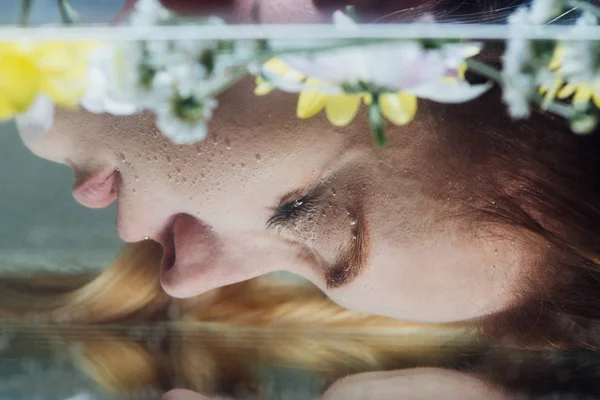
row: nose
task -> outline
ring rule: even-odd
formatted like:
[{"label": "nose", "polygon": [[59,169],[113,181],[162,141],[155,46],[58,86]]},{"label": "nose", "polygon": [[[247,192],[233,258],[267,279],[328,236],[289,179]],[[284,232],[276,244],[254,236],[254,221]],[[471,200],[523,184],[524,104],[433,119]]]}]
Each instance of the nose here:
[{"label": "nose", "polygon": [[77,180],[73,188],[73,197],[82,205],[89,208],[104,208],[108,206],[117,199],[117,194],[116,186],[118,178],[118,172],[115,170],[107,170],[105,169]]}]

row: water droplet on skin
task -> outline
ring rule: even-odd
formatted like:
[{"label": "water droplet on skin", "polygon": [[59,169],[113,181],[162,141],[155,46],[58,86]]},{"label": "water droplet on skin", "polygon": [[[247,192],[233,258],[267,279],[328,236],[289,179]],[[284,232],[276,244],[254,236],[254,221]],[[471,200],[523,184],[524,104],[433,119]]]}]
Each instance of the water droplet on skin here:
[{"label": "water droplet on skin", "polygon": [[205,175],[206,174],[202,173],[200,175],[203,181],[205,179]]},{"label": "water droplet on skin", "polygon": [[167,156],[166,159],[169,165],[173,164],[172,163],[172,160],[170,156]]},{"label": "water droplet on skin", "polygon": [[137,190],[135,189],[131,190],[133,191],[133,194],[137,194]]},{"label": "water droplet on skin", "polygon": [[245,166],[245,163],[240,163],[240,165],[244,170]]},{"label": "water droplet on skin", "polygon": [[187,179],[184,177],[183,176],[182,181],[184,184],[187,184]]},{"label": "water droplet on skin", "polygon": [[179,176],[181,173],[181,169],[178,167],[176,167],[176,171]]},{"label": "water droplet on skin", "polygon": [[156,163],[159,161],[158,157],[156,156],[153,157],[153,158]]},{"label": "water droplet on skin", "polygon": [[355,226],[357,223],[357,221],[355,220],[351,221],[350,224],[351,226]]},{"label": "water droplet on skin", "polygon": [[224,153],[223,150],[220,150],[220,156],[223,157],[224,157]]},{"label": "water droplet on skin", "polygon": [[150,239],[149,236],[145,236],[141,239],[145,240],[149,240]]},{"label": "water droplet on skin", "polygon": [[356,236],[352,236],[352,240],[357,240],[357,237]]},{"label": "water droplet on skin", "polygon": [[258,163],[259,162],[261,161],[261,157],[260,154],[256,153],[258,154],[255,154],[255,157]]},{"label": "water droplet on skin", "polygon": [[135,181],[139,181],[139,176],[135,175]]},{"label": "water droplet on skin", "polygon": [[169,174],[167,176],[170,182],[171,180],[172,182],[172,176],[173,175]]},{"label": "water droplet on skin", "polygon": [[335,189],[336,188],[331,188],[331,192],[332,196],[333,196],[335,197],[337,193]]},{"label": "water droplet on skin", "polygon": [[224,141],[225,145],[226,145],[226,149],[229,150],[231,149],[231,143],[229,139],[230,138],[226,138]]}]

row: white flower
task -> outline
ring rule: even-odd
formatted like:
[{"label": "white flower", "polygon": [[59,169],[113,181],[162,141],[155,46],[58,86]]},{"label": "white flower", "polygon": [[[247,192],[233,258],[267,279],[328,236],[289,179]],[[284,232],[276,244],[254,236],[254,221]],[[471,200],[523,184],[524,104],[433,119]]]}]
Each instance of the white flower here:
[{"label": "white flower", "polygon": [[[288,91],[301,91],[306,88],[294,73],[322,80],[324,84],[319,87],[320,92],[334,94],[346,86],[359,87],[365,84],[391,92],[405,91],[429,98],[443,99],[445,97],[433,94],[440,89],[445,82],[444,78],[456,76],[456,72],[466,58],[477,54],[481,48],[480,44],[472,43],[443,45],[438,49],[426,49],[419,41],[403,41],[399,42],[351,47],[315,53],[281,57],[282,61],[292,69],[286,76],[278,76],[266,67],[260,72],[278,88]],[[487,89],[489,85],[482,85],[475,88],[464,82],[454,83],[445,99],[453,102],[464,101],[480,94]],[[350,17],[337,10],[333,16],[336,26],[343,31],[360,29]]]},{"label": "white flower", "polygon": [[412,89],[408,90],[408,92],[415,95],[420,98],[427,99],[443,103],[460,103],[469,101],[480,96],[492,87],[492,83],[473,85],[462,79],[453,79],[449,80],[442,78],[424,84]]},{"label": "white flower", "polygon": [[[514,118],[523,118],[528,116],[530,112],[528,99],[532,91],[533,80],[531,74],[526,71],[528,64],[532,54],[530,41],[523,39],[512,39],[507,41],[505,53],[502,58],[503,68],[502,73],[503,81],[503,100],[508,106],[510,115]],[[530,24],[530,16],[528,8],[524,7],[520,7],[508,18],[509,28],[514,31],[519,29],[523,26]]]},{"label": "white flower", "polygon": [[531,5],[530,10],[528,14],[528,19],[530,23],[537,25],[541,25],[546,23],[554,17],[558,15],[562,9],[564,4],[564,0],[534,0]]},{"label": "white flower", "polygon": [[507,104],[509,108],[509,114],[516,119],[528,117],[530,113],[529,98],[529,90],[531,90],[533,79],[528,75],[522,74],[512,78],[512,79],[505,82],[502,98],[505,104]]},{"label": "white flower", "polygon": [[[560,70],[566,80],[570,82],[592,82],[598,73],[594,64],[594,58],[598,51],[600,51],[600,47],[597,42],[580,40],[581,41],[571,41],[563,43],[564,53],[561,59],[561,63]],[[598,18],[590,13],[584,12],[574,25],[577,27],[594,26],[598,26]]]},{"label": "white flower", "polygon": [[169,137],[175,144],[190,144],[204,139],[207,134],[207,129],[206,122],[212,117],[212,113],[217,104],[216,100],[212,99],[206,99],[193,105],[197,108],[196,112],[200,114],[193,118],[188,118],[184,115],[185,111],[181,109],[182,105],[175,102],[166,104],[157,111],[157,126],[165,136]]},{"label": "white flower", "polygon": [[48,96],[44,95],[39,95],[26,112],[16,116],[15,120],[17,128],[21,136],[24,141],[32,141],[44,134],[50,129],[53,123],[54,113],[54,104]]},{"label": "white flower", "polygon": [[170,11],[163,7],[159,0],[139,0],[136,4],[134,12],[131,15],[129,20],[131,25],[144,26],[152,26],[168,20],[171,16]]},{"label": "white flower", "polygon": [[115,46],[104,45],[94,52],[90,60],[90,65],[88,68],[88,76],[89,84],[85,93],[80,100],[80,104],[87,110],[94,113],[102,113],[106,112],[115,115],[128,115],[133,114],[139,111],[138,107],[131,99],[127,100],[125,99],[132,96],[120,94],[123,88],[118,83],[123,80],[117,79],[118,69],[117,62],[115,58]]}]

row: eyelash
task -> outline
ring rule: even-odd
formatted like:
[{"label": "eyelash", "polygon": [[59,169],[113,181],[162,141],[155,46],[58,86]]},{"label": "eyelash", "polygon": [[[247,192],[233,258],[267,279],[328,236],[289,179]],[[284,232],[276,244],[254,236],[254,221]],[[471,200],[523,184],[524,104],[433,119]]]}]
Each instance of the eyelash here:
[{"label": "eyelash", "polygon": [[281,204],[267,222],[267,229],[270,229],[278,227],[282,227],[290,223],[303,216],[305,216],[312,212],[314,208],[314,199],[306,195],[298,198],[298,199]]}]

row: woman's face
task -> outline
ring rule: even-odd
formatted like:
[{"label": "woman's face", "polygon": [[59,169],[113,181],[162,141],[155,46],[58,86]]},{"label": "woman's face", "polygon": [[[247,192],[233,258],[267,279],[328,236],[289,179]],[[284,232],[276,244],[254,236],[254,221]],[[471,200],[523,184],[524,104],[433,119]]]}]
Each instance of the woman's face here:
[{"label": "woman's face", "polygon": [[459,234],[456,224],[443,219],[444,201],[430,196],[427,184],[437,168],[434,155],[437,150],[433,134],[417,121],[403,128],[389,130],[390,144],[385,150],[375,149],[364,116],[346,128],[334,128],[321,116],[301,121],[294,116],[297,96],[278,92],[259,98],[252,94],[252,82],[248,78],[219,97],[220,106],[209,126],[209,137],[196,145],[175,145],[159,134],[149,113],[128,117],[89,114],[82,111],[60,111],[50,132],[36,138],[22,134],[26,146],[41,157],[70,166],[75,172],[74,198],[89,208],[104,207],[117,200],[117,231],[124,241],[156,240],[165,247],[160,275],[163,288],[174,297],[188,297],[277,270],[287,270],[311,280],[342,306],[371,313],[421,321],[452,321],[480,316],[505,308],[514,300],[514,286],[521,269],[523,256],[515,244]]}]

